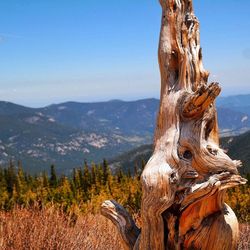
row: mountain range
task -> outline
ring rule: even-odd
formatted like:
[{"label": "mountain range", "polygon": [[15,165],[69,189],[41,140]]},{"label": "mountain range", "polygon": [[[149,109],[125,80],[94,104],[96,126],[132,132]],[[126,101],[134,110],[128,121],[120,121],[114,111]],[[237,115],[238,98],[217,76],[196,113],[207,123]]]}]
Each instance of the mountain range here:
[{"label": "mountain range", "polygon": [[[59,172],[67,174],[75,167],[79,167],[83,164],[84,160],[99,162],[104,158],[110,159],[139,146],[151,143],[159,104],[159,100],[155,99],[145,99],[129,102],[118,100],[94,103],[84,103],[70,102],[55,104],[41,108],[30,108],[7,102],[0,102],[0,165],[5,166],[11,160],[15,161],[21,160],[25,170],[31,173],[37,173],[44,170],[48,170],[51,164],[55,164]],[[250,129],[250,108],[250,95],[243,96],[234,96],[223,98],[219,98],[217,102],[220,132],[222,136],[230,136],[240,134]]]}]

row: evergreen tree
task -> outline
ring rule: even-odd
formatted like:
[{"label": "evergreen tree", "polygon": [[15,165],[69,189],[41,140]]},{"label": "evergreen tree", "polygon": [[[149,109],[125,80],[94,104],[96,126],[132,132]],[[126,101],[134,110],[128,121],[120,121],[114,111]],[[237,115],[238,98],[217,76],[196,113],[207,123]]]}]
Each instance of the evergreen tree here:
[{"label": "evergreen tree", "polygon": [[18,194],[22,194],[24,192],[25,188],[25,180],[24,173],[22,167],[21,161],[18,161],[18,168],[16,182],[16,190]]},{"label": "evergreen tree", "polygon": [[103,161],[102,167],[103,169],[103,183],[105,186],[108,180],[108,176],[109,178],[110,172],[109,167],[107,162],[105,158]]},{"label": "evergreen tree", "polygon": [[89,198],[89,194],[88,190],[89,192],[91,185],[91,174],[90,174],[88,165],[86,161],[84,163],[83,173],[82,180],[82,187],[84,194],[84,198],[87,199]]},{"label": "evergreen tree", "polygon": [[7,190],[10,195],[12,195],[14,188],[14,187],[16,183],[16,176],[15,167],[12,161],[10,161],[9,164],[8,168],[4,170],[4,174],[7,186]]},{"label": "evergreen tree", "polygon": [[119,168],[116,175],[117,177],[117,182],[120,183],[121,183],[124,176],[123,177],[123,173],[121,169],[122,168]]},{"label": "evergreen tree", "polygon": [[43,170],[42,177],[42,183],[43,187],[48,187],[49,186],[49,182],[47,173],[44,171]]},{"label": "evergreen tree", "polygon": [[57,177],[55,169],[55,167],[52,163],[50,170],[50,186],[52,187],[56,187],[57,185]]},{"label": "evergreen tree", "polygon": [[91,183],[92,185],[96,185],[97,178],[96,174],[97,175],[96,165],[93,163],[91,165]]}]

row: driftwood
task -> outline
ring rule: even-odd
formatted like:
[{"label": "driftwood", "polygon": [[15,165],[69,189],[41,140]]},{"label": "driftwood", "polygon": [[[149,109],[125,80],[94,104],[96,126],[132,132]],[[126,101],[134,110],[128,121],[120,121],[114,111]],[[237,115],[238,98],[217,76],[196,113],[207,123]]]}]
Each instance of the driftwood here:
[{"label": "driftwood", "polygon": [[238,237],[238,223],[235,214],[224,202],[225,189],[246,183],[246,180],[239,176],[237,169],[242,163],[231,159],[219,146],[217,115],[214,102],[221,90],[218,83],[207,84],[209,73],[203,68],[202,59],[202,54],[199,37],[199,23],[194,14],[191,0],[159,0],[162,7],[162,19],[159,46],[159,62],[161,77],[161,86],[160,105],[154,141],[154,151],[143,172],[141,178],[143,195],[141,207],[142,221],[141,233],[123,207],[114,202],[106,201],[102,207],[102,213],[113,221],[119,231],[126,249],[156,250],[173,249],[236,249]]}]

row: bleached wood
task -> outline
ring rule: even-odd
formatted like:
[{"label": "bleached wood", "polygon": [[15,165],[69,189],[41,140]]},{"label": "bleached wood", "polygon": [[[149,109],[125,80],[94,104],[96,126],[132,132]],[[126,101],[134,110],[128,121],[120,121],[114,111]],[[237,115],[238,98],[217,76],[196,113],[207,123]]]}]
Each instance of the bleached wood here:
[{"label": "bleached wood", "polygon": [[101,209],[101,214],[110,219],[117,228],[120,234],[124,248],[124,249],[132,250],[140,233],[140,231],[135,224],[132,218],[126,210],[120,205],[117,202],[113,201],[106,201],[102,204]]},{"label": "bleached wood", "polygon": [[162,18],[158,52],[161,77],[161,83],[160,106],[154,140],[154,151],[143,172],[141,177],[143,197],[141,210],[142,218],[142,225],[140,237],[135,245],[135,249],[147,250],[180,249],[236,249],[238,237],[238,222],[233,212],[224,202],[224,193],[227,188],[243,184],[247,181],[239,176],[237,168],[241,163],[230,158],[219,146],[217,114],[214,102],[221,90],[218,83],[207,84],[209,73],[203,68],[199,34],[199,23],[193,12],[192,0],[159,0],[162,7]]}]

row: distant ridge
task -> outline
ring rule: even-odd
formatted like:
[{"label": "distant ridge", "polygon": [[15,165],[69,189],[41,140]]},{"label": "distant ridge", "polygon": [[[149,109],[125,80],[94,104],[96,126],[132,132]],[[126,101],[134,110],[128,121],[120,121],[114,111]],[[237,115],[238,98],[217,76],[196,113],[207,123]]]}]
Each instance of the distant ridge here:
[{"label": "distant ridge", "polygon": [[250,115],[250,94],[245,94],[247,95],[237,95],[225,97],[222,97],[218,98],[217,105],[221,107],[227,107],[231,109],[232,110],[241,112]]},{"label": "distant ridge", "polygon": [[[113,100],[105,102],[83,103],[73,101],[50,105],[42,108],[31,108],[4,101],[0,101],[0,165],[7,165],[10,159],[16,160],[22,160],[24,168],[29,172],[36,173],[49,168],[50,164],[55,164],[59,171],[66,173],[71,172],[72,168],[82,166],[84,160],[99,162],[104,158],[113,158],[122,153],[142,145],[148,144],[152,143],[155,124],[159,104],[159,100],[152,98],[132,101]],[[250,129],[250,115],[246,112],[244,113],[241,109],[240,102],[241,98],[236,97],[232,97],[237,103],[237,110],[230,108],[233,106],[231,102],[222,100],[221,104],[218,108],[219,123],[221,135],[225,136],[238,135]],[[244,98],[243,103],[243,109],[250,104],[250,99]]]}]

